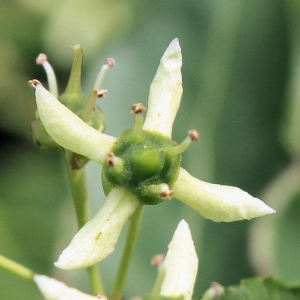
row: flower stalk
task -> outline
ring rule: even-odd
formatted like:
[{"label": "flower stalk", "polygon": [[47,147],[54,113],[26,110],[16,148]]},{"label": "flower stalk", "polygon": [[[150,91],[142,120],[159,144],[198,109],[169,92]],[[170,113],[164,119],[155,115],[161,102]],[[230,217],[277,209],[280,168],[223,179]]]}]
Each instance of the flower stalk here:
[{"label": "flower stalk", "polygon": [[33,278],[35,274],[35,272],[34,272],[28,268],[8,258],[0,254],[0,267],[24,279],[29,280],[33,280]]},{"label": "flower stalk", "polygon": [[112,299],[117,300],[122,299],[122,296],[126,281],[131,261],[138,237],[140,229],[143,212],[143,207],[144,206],[140,205],[135,212],[132,217],[129,227],[128,231],[125,245],[118,270],[113,289]]}]

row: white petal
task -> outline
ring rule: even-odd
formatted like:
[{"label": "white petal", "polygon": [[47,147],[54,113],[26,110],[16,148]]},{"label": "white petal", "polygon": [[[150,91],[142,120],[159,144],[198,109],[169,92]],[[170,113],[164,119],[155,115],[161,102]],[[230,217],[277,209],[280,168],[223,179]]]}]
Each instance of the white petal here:
[{"label": "white petal", "polygon": [[[91,300],[102,299],[98,297],[91,296],[80,291],[74,288],[69,287],[63,283],[52,278],[48,277],[44,275],[35,275],[34,280],[46,300]],[[106,297],[103,297],[102,300],[106,299]]]},{"label": "white petal", "polygon": [[110,254],[113,251],[118,239],[120,233],[126,222],[131,216],[138,206],[139,202],[135,196],[126,190],[119,188],[113,188],[107,197],[106,201],[99,211],[96,216],[80,229],[80,230],[74,237],[69,245],[61,254],[55,264],[58,268],[65,269],[75,269],[90,266],[100,261]]},{"label": "white petal", "polygon": [[36,99],[39,116],[49,135],[60,145],[64,148],[85,156],[102,164],[104,163],[107,154],[115,141],[115,138],[98,131],[87,124],[59,101],[41,85],[37,83],[36,88]]},{"label": "white petal", "polygon": [[251,196],[251,195],[236,187],[208,183],[200,180],[192,176],[185,169],[180,169],[179,175],[173,189],[174,191],[174,196],[179,200],[190,206],[197,211],[204,217],[217,222],[223,221],[228,222],[246,219],[250,219],[269,214],[275,213],[275,211],[257,198]]},{"label": "white petal", "polygon": [[169,245],[164,264],[165,277],[161,289],[161,295],[168,297],[178,297],[183,296],[185,300],[191,299],[198,268],[198,260],[190,230],[188,225],[183,219],[178,225],[178,226]]},{"label": "white petal", "polygon": [[182,58],[181,51],[178,39],[174,39],[166,50],[161,60],[155,76],[151,84],[148,103],[148,109],[143,129],[145,130],[156,131],[167,136],[171,137],[173,123],[175,119],[180,104],[182,93],[182,78],[181,74]]}]

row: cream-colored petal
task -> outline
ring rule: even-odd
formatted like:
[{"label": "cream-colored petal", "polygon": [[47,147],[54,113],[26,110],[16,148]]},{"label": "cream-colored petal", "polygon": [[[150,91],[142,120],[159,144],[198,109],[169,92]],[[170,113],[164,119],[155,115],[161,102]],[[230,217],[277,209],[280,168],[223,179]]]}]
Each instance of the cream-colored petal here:
[{"label": "cream-colored petal", "polygon": [[198,268],[198,260],[191,234],[188,224],[183,219],[178,225],[178,226],[169,245],[163,266],[165,275],[161,288],[161,295],[168,297],[182,297],[183,295],[184,300],[190,300],[192,296]]},{"label": "cream-colored petal", "polygon": [[39,116],[49,135],[60,145],[64,148],[85,156],[102,164],[104,163],[107,154],[115,141],[114,137],[102,133],[88,125],[59,101],[48,91],[41,85],[38,84],[36,86],[36,99]]},{"label": "cream-colored petal", "polygon": [[37,284],[38,288],[41,292],[42,293],[46,300],[99,300],[103,299],[103,300],[107,299],[105,296],[101,297],[95,297],[84,293],[74,288],[69,287],[63,283],[55,279],[48,277],[44,275],[35,275],[34,278],[35,283]]},{"label": "cream-colored petal", "polygon": [[185,170],[181,168],[179,174],[178,178],[174,186],[174,197],[190,206],[197,211],[204,217],[217,222],[223,221],[228,222],[246,219],[250,219],[269,214],[275,213],[275,211],[257,198],[253,197],[246,192],[236,187],[208,183],[200,180],[192,176]]},{"label": "cream-colored petal", "polygon": [[118,239],[120,233],[126,222],[131,216],[139,205],[140,205],[138,199],[131,193],[121,188],[113,188],[108,195],[105,202],[95,217],[90,220],[87,224],[83,226],[80,230],[74,237],[69,245],[61,254],[55,264],[58,268],[65,269],[75,269],[90,266],[100,261],[110,254],[113,251]]},{"label": "cream-colored petal", "polygon": [[164,135],[171,137],[173,124],[180,104],[182,93],[182,78],[181,74],[182,58],[181,51],[178,39],[174,39],[169,45],[161,59],[159,67],[151,84],[148,102],[148,109],[143,128],[145,130],[156,131]]}]

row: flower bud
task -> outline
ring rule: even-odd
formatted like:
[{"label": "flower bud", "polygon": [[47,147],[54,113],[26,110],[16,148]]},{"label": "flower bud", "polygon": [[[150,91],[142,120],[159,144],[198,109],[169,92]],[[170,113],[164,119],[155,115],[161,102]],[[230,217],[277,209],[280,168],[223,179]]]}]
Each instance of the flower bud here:
[{"label": "flower bud", "polygon": [[178,226],[169,245],[168,250],[163,265],[165,276],[161,288],[160,295],[168,297],[183,297],[184,300],[189,300],[192,298],[193,290],[198,268],[198,260],[191,234],[188,224],[183,219],[178,225]]}]

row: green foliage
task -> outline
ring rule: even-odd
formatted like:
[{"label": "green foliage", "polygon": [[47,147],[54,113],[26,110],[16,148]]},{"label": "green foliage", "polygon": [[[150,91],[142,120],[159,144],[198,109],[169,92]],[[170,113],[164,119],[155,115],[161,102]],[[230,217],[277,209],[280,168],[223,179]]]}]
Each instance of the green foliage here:
[{"label": "green foliage", "polygon": [[286,284],[271,277],[265,279],[259,278],[255,278],[243,280],[240,285],[236,286],[228,287],[225,291],[225,295],[216,299],[221,300],[277,300],[275,299],[282,300],[280,299],[289,300],[295,300],[300,298],[300,285],[292,287],[287,285]]}]

